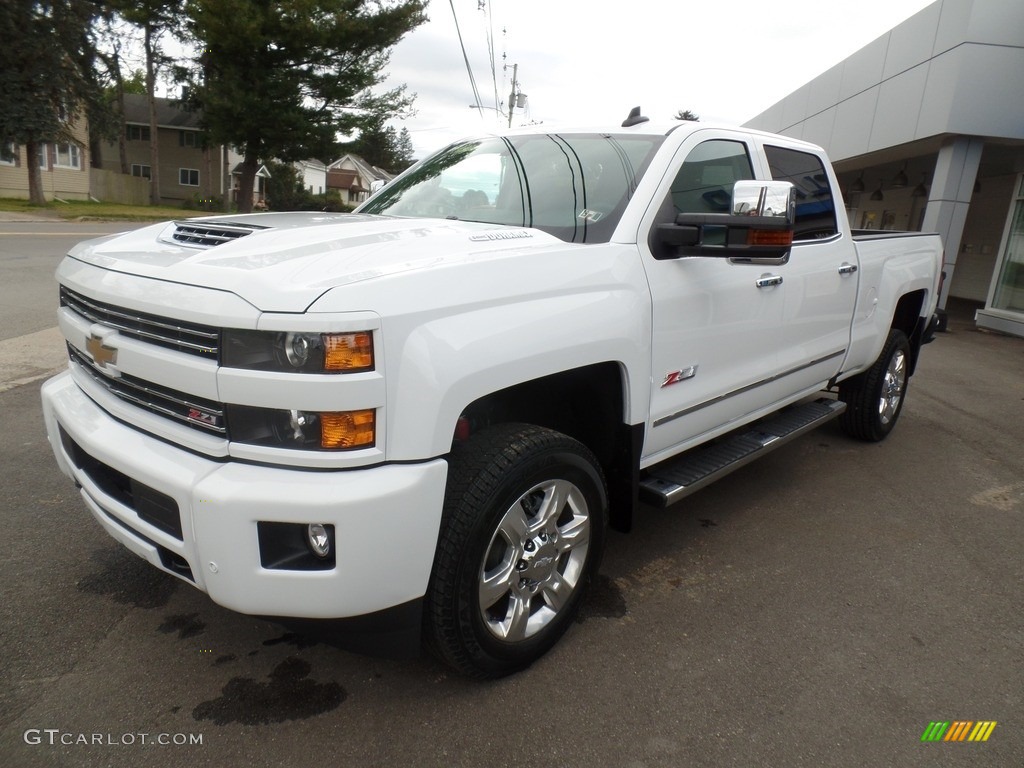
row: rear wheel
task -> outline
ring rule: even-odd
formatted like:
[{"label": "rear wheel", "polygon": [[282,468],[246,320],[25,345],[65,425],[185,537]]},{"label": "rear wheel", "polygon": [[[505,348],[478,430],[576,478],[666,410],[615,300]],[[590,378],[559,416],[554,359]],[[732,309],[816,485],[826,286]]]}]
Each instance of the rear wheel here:
[{"label": "rear wheel", "polygon": [[604,540],[607,498],[603,476],[594,455],[578,441],[551,430],[527,425],[502,425],[483,431],[454,449],[450,459],[448,489],[425,615],[426,642],[441,659],[474,677],[497,677],[522,669],[548,651],[572,623],[588,584],[600,561]]},{"label": "rear wheel", "polygon": [[861,440],[877,442],[885,438],[892,430],[901,412],[909,381],[910,346],[907,337],[901,330],[891,329],[880,356],[869,370],[839,385],[839,398],[849,405],[840,420],[842,428],[851,436]]}]

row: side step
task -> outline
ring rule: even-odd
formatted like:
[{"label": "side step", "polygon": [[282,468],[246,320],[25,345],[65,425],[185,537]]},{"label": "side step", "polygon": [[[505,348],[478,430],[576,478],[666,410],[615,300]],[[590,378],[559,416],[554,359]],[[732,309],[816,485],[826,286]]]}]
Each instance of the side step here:
[{"label": "side step", "polygon": [[640,501],[655,506],[666,507],[805,433],[840,415],[846,408],[846,402],[824,398],[815,401],[789,407],[763,421],[753,424],[748,430],[687,452],[677,459],[657,466],[640,483]]}]

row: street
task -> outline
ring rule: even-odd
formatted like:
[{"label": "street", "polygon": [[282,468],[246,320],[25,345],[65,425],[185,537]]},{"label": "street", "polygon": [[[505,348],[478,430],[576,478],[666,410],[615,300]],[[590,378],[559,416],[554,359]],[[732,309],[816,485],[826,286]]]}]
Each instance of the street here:
[{"label": "street", "polygon": [[[215,605],[200,592],[147,565],[105,535],[53,460],[41,418],[38,375],[60,366],[64,346],[54,331],[56,263],[75,239],[125,229],[124,225],[0,223],[0,406],[7,438],[0,447],[4,493],[0,514],[4,598],[0,606],[0,754],[10,766],[615,766],[1005,766],[1024,765],[1024,340],[976,331],[969,310],[951,311],[950,330],[924,349],[899,425],[886,442],[866,445],[847,439],[833,422],[666,510],[640,508],[632,534],[610,533],[604,565],[580,620],[547,657],[520,674],[490,684],[463,679],[429,658],[398,662],[354,655]],[[997,721],[985,743],[921,742],[930,721]],[[26,367],[19,338],[49,339],[45,357]]]}]

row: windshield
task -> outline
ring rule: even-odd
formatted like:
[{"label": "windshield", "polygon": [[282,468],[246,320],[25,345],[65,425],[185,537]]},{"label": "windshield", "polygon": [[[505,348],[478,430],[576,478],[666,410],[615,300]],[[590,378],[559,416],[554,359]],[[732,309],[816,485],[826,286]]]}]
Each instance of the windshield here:
[{"label": "windshield", "polygon": [[652,156],[664,138],[660,136],[619,136],[596,134],[559,135],[550,134],[476,140],[452,145],[415,166],[408,174],[389,185],[359,208],[357,212],[417,218],[444,218],[540,229],[568,242],[607,242]]}]

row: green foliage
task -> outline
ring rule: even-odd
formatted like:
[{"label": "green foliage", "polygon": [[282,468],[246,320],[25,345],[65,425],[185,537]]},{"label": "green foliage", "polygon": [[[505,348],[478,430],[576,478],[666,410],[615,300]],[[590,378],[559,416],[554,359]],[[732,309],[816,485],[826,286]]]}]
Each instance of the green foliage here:
[{"label": "green foliage", "polygon": [[223,212],[223,198],[220,196],[205,196],[195,193],[190,198],[186,198],[182,203],[182,208],[188,210],[194,210],[208,212]]},{"label": "green foliage", "polygon": [[350,134],[378,117],[406,113],[412,101],[402,87],[380,94],[372,91],[383,79],[390,49],[407,33],[425,21],[425,0],[283,0],[271,3],[264,0],[187,0],[189,27],[202,52],[190,76],[190,98],[193,106],[202,109],[204,125],[212,142],[233,145],[244,154],[242,186],[249,189],[260,159],[277,158],[286,162],[332,154],[338,134]]},{"label": "green foliage", "polygon": [[399,173],[413,164],[413,146],[407,129],[403,127],[400,133],[391,126],[386,126],[384,117],[378,117],[368,122],[357,139],[340,145],[340,154],[356,154],[371,164],[395,174]]},{"label": "green foliage", "polygon": [[[0,5],[0,103],[0,143],[13,143],[26,146],[28,153],[33,156],[43,142],[72,141],[70,126],[84,114],[99,123],[105,107],[95,67],[96,51],[92,31],[94,21],[100,11],[99,3],[91,0],[4,0]],[[37,204],[45,203],[38,165],[31,162],[26,164],[30,199]]]},{"label": "green foliage", "polygon": [[271,209],[277,211],[309,210],[314,209],[312,195],[303,185],[302,177],[294,166],[278,162],[271,162],[266,165],[271,177],[266,180],[268,202]]},{"label": "green foliage", "polygon": [[90,34],[93,19],[98,10],[96,4],[83,0],[52,0],[48,2],[34,2],[30,0],[5,0],[0,5],[0,87],[0,141],[22,144],[70,139],[69,123],[82,112],[101,101],[94,68],[95,49]]},{"label": "green foliage", "polygon": [[123,92],[126,94],[132,94],[141,95],[146,94],[145,73],[142,69],[136,69],[123,79]]}]

